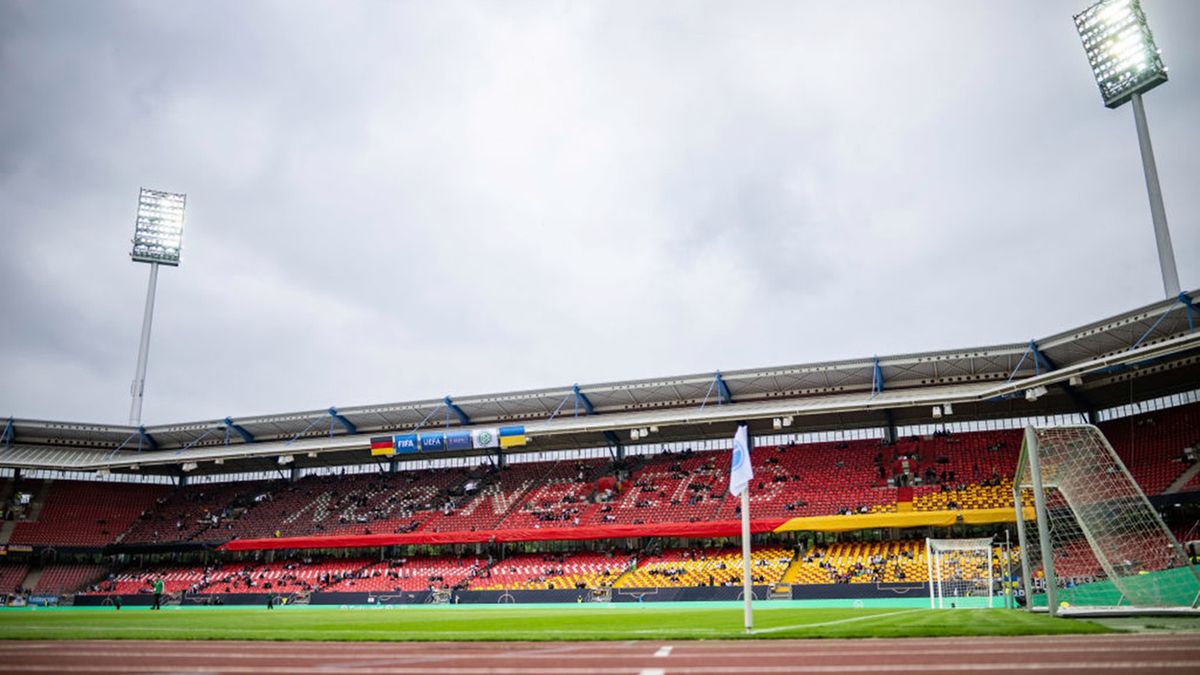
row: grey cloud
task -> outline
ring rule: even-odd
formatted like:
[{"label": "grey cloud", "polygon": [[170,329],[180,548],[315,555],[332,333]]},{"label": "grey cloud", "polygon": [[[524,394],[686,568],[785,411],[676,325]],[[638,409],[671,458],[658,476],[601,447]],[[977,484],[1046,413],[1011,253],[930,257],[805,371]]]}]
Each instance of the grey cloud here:
[{"label": "grey cloud", "polygon": [[[147,271],[126,259],[136,188],[146,185],[190,194],[183,266],[163,271],[151,353],[146,419],[153,422],[385,401],[1022,340],[1152,301],[1161,293],[1130,110],[1102,108],[1069,20],[1084,2],[523,3],[13,2],[0,2],[0,277],[0,312],[10,320],[0,335],[0,414],[123,422]],[[1199,5],[1182,0],[1144,0],[1173,80],[1147,97],[1183,285],[1200,284],[1198,208],[1200,85]]]}]

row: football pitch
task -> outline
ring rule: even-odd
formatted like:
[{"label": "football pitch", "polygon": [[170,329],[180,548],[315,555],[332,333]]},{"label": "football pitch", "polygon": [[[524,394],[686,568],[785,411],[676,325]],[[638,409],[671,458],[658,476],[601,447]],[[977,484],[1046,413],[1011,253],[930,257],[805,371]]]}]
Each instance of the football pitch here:
[{"label": "football pitch", "polygon": [[918,608],[801,608],[773,605],[755,609],[755,631],[748,635],[743,630],[741,604],[705,605],[673,604],[666,606],[640,605],[435,607],[431,606],[234,608],[168,607],[156,612],[141,607],[28,609],[0,611],[0,640],[127,639],[313,641],[528,641],[849,638],[1048,635],[1107,633],[1110,629],[1093,622],[1004,609],[933,610]]}]

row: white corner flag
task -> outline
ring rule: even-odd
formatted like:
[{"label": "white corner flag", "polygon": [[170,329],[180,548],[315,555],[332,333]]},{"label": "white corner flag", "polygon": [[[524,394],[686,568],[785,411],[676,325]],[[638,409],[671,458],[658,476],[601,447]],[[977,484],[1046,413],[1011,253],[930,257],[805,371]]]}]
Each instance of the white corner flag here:
[{"label": "white corner flag", "polygon": [[732,495],[741,497],[741,531],[742,537],[743,573],[744,626],[747,633],[752,631],[753,623],[751,602],[753,597],[751,570],[751,562],[749,504],[749,485],[753,477],[753,472],[750,454],[750,445],[747,425],[740,423],[734,436],[732,449],[729,490]]},{"label": "white corner flag", "polygon": [[747,425],[739,425],[733,440],[729,487],[729,492],[734,496],[740,496],[753,478],[753,471],[751,463],[748,430]]}]

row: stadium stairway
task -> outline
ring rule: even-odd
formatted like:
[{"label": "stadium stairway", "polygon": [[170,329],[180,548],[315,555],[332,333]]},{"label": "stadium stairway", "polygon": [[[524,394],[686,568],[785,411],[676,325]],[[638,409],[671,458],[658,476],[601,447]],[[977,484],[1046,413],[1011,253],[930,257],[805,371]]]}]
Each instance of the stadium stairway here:
[{"label": "stadium stairway", "polygon": [[804,566],[804,557],[806,552],[797,552],[793,557],[784,572],[779,583],[786,584],[795,584],[800,577],[800,571]]},{"label": "stadium stairway", "polygon": [[15,481],[12,479],[6,478],[0,481],[0,504],[7,504],[9,501],[15,488]]},{"label": "stadium stairway", "polygon": [[36,522],[47,500],[53,481],[51,480],[43,480],[38,491],[31,500],[29,513],[26,519],[29,522]]},{"label": "stadium stairway", "polygon": [[13,532],[17,526],[17,521],[5,521],[1,527],[0,525],[0,546],[8,544]]},{"label": "stadium stairway", "polygon": [[[1179,492],[1192,481],[1193,478],[1200,474],[1200,462],[1195,462],[1169,485],[1163,492],[1163,494],[1174,494]],[[0,534],[0,544],[5,541],[2,534]]]},{"label": "stadium stairway", "polygon": [[44,568],[31,569],[25,576],[23,581],[21,584],[21,588],[26,591],[31,591],[35,589],[43,574]]},{"label": "stadium stairway", "polygon": [[611,583],[610,587],[615,588],[622,587],[618,585],[625,579],[635,574],[637,570],[637,565],[631,565]]}]

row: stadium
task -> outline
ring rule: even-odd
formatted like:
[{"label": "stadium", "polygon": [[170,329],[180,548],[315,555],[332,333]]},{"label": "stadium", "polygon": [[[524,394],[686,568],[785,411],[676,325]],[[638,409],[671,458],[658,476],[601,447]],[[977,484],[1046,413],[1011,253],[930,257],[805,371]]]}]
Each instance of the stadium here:
[{"label": "stadium", "polygon": [[[380,403],[142,423],[142,404],[165,389],[184,401],[192,390],[179,380],[146,393],[148,351],[159,267],[179,267],[185,209],[204,199],[144,187],[139,193],[132,259],[151,268],[128,425],[7,414],[0,418],[0,665],[4,672],[682,673],[1055,671],[1198,672],[1200,666],[1200,289],[1180,288],[1147,135],[1142,152],[1166,297],[1048,334],[1021,336],[1034,321],[1014,314],[996,341],[927,350],[666,375],[640,364],[636,379],[553,384]],[[1107,107],[1135,103],[1140,143],[1145,124],[1141,96],[1167,80],[1137,0],[1103,0],[1075,19]],[[1114,76],[1090,41],[1116,14],[1144,37],[1154,63]],[[409,368],[452,379],[446,359],[414,350]],[[40,385],[8,377],[4,394],[20,408]],[[240,341],[243,327],[204,312],[191,311]],[[338,334],[339,348],[371,350],[356,329]],[[532,302],[494,276],[485,278],[516,306]],[[296,328],[276,323],[267,336],[283,350]],[[486,347],[498,374],[518,355]],[[856,311],[902,300],[880,289]],[[837,313],[814,318],[838,340]],[[237,367],[219,388],[238,389]],[[955,291],[986,298],[988,288]],[[373,377],[370,367],[345,379]],[[63,382],[64,405],[75,385]]]}]

